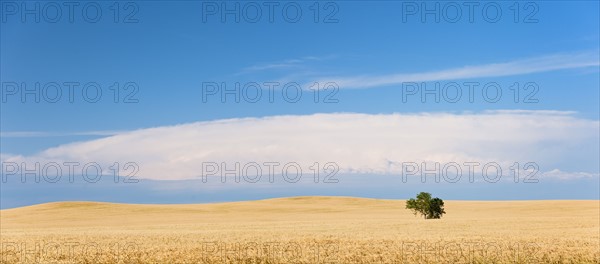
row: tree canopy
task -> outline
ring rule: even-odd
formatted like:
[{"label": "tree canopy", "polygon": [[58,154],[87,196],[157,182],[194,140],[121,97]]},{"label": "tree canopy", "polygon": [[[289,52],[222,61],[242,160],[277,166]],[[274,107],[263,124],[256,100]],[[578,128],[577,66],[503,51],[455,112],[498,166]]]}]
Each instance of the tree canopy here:
[{"label": "tree canopy", "polygon": [[422,192],[416,195],[416,199],[412,198],[406,201],[406,209],[412,210],[415,215],[419,214],[423,215],[425,219],[438,219],[442,217],[445,213],[443,200],[439,198],[432,198],[431,194],[426,192]]}]

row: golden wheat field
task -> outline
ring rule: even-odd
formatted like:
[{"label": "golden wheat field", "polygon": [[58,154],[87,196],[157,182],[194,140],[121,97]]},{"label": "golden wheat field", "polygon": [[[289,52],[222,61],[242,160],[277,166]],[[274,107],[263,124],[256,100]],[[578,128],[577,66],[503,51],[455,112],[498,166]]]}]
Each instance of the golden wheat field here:
[{"label": "golden wheat field", "polygon": [[185,205],[150,205],[85,202],[65,202],[44,204],[1,211],[1,246],[2,263],[600,263],[600,203],[596,201],[446,201],[446,214],[441,220],[425,220],[404,209],[405,201],[341,197],[296,197],[243,202]]}]

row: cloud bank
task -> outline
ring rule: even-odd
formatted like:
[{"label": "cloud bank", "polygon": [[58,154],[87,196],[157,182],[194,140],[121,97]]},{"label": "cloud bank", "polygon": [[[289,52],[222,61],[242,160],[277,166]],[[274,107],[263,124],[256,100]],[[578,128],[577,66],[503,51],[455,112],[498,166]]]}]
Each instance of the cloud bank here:
[{"label": "cloud bank", "polygon": [[572,112],[506,110],[474,113],[361,114],[355,113],[339,113],[218,120],[136,130],[122,133],[104,138],[67,144],[47,149],[32,156],[2,155],[2,162],[58,162],[73,161],[82,163],[93,162],[100,163],[105,170],[115,162],[136,162],[139,166],[138,178],[165,180],[196,179],[203,173],[202,164],[208,162],[225,163],[232,168],[236,162],[243,164],[251,163],[278,162],[283,164],[296,161],[306,172],[317,161],[321,167],[328,162],[335,162],[339,167],[341,173],[375,173],[380,174],[397,173],[402,169],[396,165],[406,162],[456,162],[460,164],[464,162],[495,162],[508,167],[515,163],[537,162],[540,166],[540,171],[566,179],[570,175],[557,165],[563,160],[597,160],[594,164],[587,164],[587,172],[578,172],[577,176],[596,175],[597,162],[598,158],[597,148],[600,125],[598,121],[578,118]]}]

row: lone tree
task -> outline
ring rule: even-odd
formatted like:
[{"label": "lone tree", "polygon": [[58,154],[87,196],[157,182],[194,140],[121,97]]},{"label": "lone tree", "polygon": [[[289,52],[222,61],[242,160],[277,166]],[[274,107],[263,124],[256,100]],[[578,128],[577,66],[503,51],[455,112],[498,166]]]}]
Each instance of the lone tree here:
[{"label": "lone tree", "polygon": [[426,192],[420,192],[416,197],[416,199],[412,198],[406,201],[406,209],[411,209],[416,216],[418,212],[419,213],[424,216],[425,219],[439,219],[445,213],[444,208],[444,203],[442,199],[436,197],[432,199],[431,194]]}]

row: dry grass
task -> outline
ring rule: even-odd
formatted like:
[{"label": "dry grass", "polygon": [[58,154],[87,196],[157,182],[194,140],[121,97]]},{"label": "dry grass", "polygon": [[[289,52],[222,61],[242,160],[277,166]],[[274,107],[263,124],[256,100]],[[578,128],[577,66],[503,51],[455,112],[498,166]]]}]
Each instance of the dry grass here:
[{"label": "dry grass", "polygon": [[600,205],[598,201],[517,201],[505,202],[446,201],[446,214],[442,220],[424,220],[404,210],[404,201],[331,197],[300,197],[244,202],[192,205],[141,205],[77,202],[51,203],[1,211],[1,246],[2,263],[282,263],[600,263]]}]

